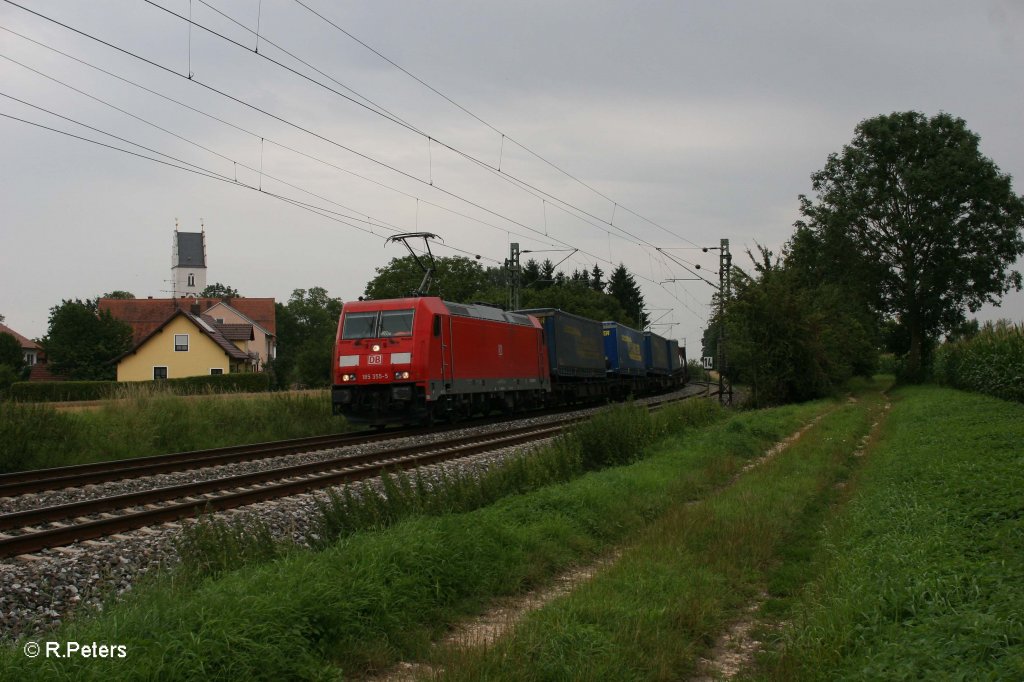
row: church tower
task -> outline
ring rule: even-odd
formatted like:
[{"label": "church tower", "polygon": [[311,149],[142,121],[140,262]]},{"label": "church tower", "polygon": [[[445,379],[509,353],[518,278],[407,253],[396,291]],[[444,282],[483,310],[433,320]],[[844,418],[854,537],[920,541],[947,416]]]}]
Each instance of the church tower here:
[{"label": "church tower", "polygon": [[198,233],[179,232],[176,220],[174,235],[172,258],[172,269],[173,297],[197,297],[207,287],[206,264],[205,227],[201,226],[202,231]]}]

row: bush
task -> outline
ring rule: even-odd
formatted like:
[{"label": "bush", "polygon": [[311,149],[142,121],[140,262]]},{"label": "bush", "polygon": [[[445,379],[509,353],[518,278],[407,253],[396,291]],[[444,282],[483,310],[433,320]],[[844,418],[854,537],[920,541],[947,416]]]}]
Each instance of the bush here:
[{"label": "bush", "polygon": [[690,360],[687,364],[687,372],[688,380],[694,382],[705,382],[710,380],[710,375],[701,362],[697,360]]},{"label": "bush", "polygon": [[99,400],[129,396],[137,386],[158,386],[175,395],[189,395],[215,393],[254,392],[265,392],[270,390],[270,376],[265,373],[235,373],[220,375],[205,375],[164,380],[159,382],[72,381],[36,382],[16,382],[11,386],[10,398],[25,402],[47,402]]},{"label": "bush", "polygon": [[884,353],[879,356],[879,364],[878,369],[879,373],[897,376],[901,374],[903,369],[903,364],[900,357],[893,353]]},{"label": "bush", "polygon": [[11,386],[18,378],[18,373],[14,368],[6,364],[0,364],[0,397],[3,397],[8,391]]},{"label": "bush", "polygon": [[110,397],[118,383],[113,381],[53,381],[51,382],[15,382],[10,388],[10,397],[15,400],[26,402],[46,402],[67,401],[100,400]]}]

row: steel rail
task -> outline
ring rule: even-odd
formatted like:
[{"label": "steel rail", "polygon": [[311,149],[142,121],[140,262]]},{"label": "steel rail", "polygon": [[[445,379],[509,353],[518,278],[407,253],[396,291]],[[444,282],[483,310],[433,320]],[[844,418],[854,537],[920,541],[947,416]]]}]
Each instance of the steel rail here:
[{"label": "steel rail", "polygon": [[[376,476],[388,469],[406,469],[489,450],[550,437],[589,416],[574,416],[552,424],[507,429],[499,434],[475,434],[432,443],[398,447],[390,450],[337,457],[322,461],[269,469],[264,471],[74,503],[12,513],[0,516],[0,530],[25,531],[19,535],[0,534],[0,558],[24,554],[197,515],[246,505]],[[649,404],[649,409],[656,410],[668,403],[705,395],[694,393]],[[112,516],[109,511],[137,509],[144,506],[149,508]],[[417,432],[405,431],[388,435],[393,438],[412,435]],[[100,513],[108,518],[89,520],[83,518]],[[59,522],[72,518],[82,522],[68,525]],[[57,527],[39,529],[34,526],[47,523]],[[216,490],[224,494],[213,495]]]},{"label": "steel rail", "polygon": [[[552,425],[526,427],[497,434],[479,434],[426,445],[408,446],[390,451],[271,470],[199,483],[171,487],[99,500],[15,513],[2,516],[5,530],[14,527],[6,521],[20,521],[20,527],[29,531],[21,535],[0,537],[0,557],[19,555],[197,515],[210,511],[218,511],[376,476],[388,469],[406,469],[553,436],[583,418],[577,417]],[[83,516],[90,503],[97,504],[90,513],[100,513],[100,507],[109,502],[107,510],[130,508],[178,499],[185,501],[116,516],[42,530],[33,528],[32,524]],[[191,498],[215,490],[236,490],[219,496],[196,500]],[[283,478],[283,482],[245,490],[237,489]]]},{"label": "steel rail", "polygon": [[[182,471],[306,452],[331,447],[344,447],[444,432],[466,428],[462,423],[430,428],[404,428],[387,432],[363,432],[327,435],[149,456],[0,474],[0,499],[38,492],[101,483],[130,478],[138,478],[163,473]],[[537,412],[536,416],[556,414],[578,408],[561,408]],[[487,426],[500,420],[487,419],[474,422],[474,426]]]}]

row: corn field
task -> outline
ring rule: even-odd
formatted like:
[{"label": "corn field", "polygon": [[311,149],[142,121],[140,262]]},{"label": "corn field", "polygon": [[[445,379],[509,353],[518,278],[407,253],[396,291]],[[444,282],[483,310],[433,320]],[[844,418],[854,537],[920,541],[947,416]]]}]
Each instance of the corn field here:
[{"label": "corn field", "polygon": [[1002,320],[995,323],[986,323],[979,333],[972,338],[942,345],[937,351],[935,359],[935,377],[941,383],[958,388],[987,394],[1009,400],[1024,402],[1024,325],[1015,324]]}]

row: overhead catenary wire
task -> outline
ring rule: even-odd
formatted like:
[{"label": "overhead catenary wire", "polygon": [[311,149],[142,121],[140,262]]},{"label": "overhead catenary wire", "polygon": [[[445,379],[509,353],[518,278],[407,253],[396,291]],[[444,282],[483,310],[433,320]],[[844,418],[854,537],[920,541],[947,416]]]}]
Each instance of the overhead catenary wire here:
[{"label": "overhead catenary wire", "polygon": [[[205,88],[281,122],[317,138],[341,148],[358,156],[418,182],[429,184],[429,182],[415,176],[384,162],[350,148],[304,127],[294,123],[243,100],[197,80],[193,78],[191,81]],[[133,57],[162,70],[184,78],[188,78],[174,70],[146,58],[49,17],[22,6],[10,0],[5,0],[9,4],[102,44],[110,48]],[[431,185],[443,193],[466,203],[490,214],[517,225],[540,236],[540,231],[521,222],[517,221],[447,189],[441,188],[435,184]],[[553,202],[562,202],[562,200],[516,178],[512,178],[523,185],[550,197],[554,206],[567,211],[581,209],[563,201],[569,210]],[[610,252],[608,260],[582,249],[580,252],[597,260],[602,261],[615,265]],[[562,245],[576,247],[563,240],[553,237],[549,237]],[[450,146],[451,150],[472,160],[472,157]],[[580,211],[605,224],[606,221],[585,211]],[[638,278],[657,284],[658,283],[637,273]],[[511,177],[502,171],[499,171],[502,176]],[[497,171],[488,164],[483,164],[488,168]],[[617,230],[622,229],[617,226],[609,225]],[[627,207],[619,205],[624,210],[630,211]],[[475,163],[483,163],[475,159]],[[674,257],[673,262],[679,262]],[[609,239],[612,234],[608,231]]]},{"label": "overhead catenary wire", "polygon": [[[8,119],[139,158],[253,191],[266,196],[282,201],[383,240],[387,238],[368,229],[348,222],[350,216],[319,206],[238,181],[188,162],[144,146],[58,114],[53,114],[71,122],[146,150],[172,160],[169,161],[106,143],[6,113],[0,111],[0,116]],[[497,263],[501,261],[457,247],[441,243],[440,247],[456,252]]]},{"label": "overhead catenary wire", "polygon": [[[190,80],[183,74],[135,53],[33,10],[26,8],[11,0],[3,0],[9,4],[96,42],[202,87],[208,90],[293,128],[389,170],[415,182],[430,186],[425,180],[385,162],[363,153],[273,113],[194,78]],[[497,212],[452,191],[435,184],[433,187],[440,192],[494,216],[500,218],[540,236],[544,236],[542,231]],[[573,246],[559,239],[550,237],[564,246]],[[587,253],[593,257],[600,259],[600,257]]]},{"label": "overhead catenary wire", "polygon": [[[114,105],[102,99],[60,81],[29,67],[25,67],[34,72],[111,108],[138,121],[232,163],[235,168],[240,165],[245,169],[259,174],[260,183],[257,189],[262,190],[262,180],[264,176],[270,179],[352,212],[358,212],[352,208],[265,172],[263,168],[261,146],[261,164],[258,169],[229,157]],[[58,113],[4,93],[0,91],[0,96],[16,101],[22,104],[127,143],[197,168],[201,167],[163,153],[151,148],[99,129]],[[399,233],[404,230],[379,219],[377,223]],[[0,54],[1,58],[23,66],[21,63]],[[224,178],[229,176],[207,169],[203,169]],[[365,222],[357,216],[345,216],[359,222]],[[233,179],[237,182],[237,173]]]},{"label": "overhead catenary wire", "polygon": [[[301,0],[292,0],[305,9],[388,63],[494,132],[502,137],[501,150],[503,152],[505,138],[529,154],[606,200],[613,203],[613,219],[609,222],[614,222],[614,208],[620,207],[619,203],[587,183],[546,158],[501,130],[436,88],[406,69],[344,28],[312,8]],[[696,246],[694,242],[678,234],[624,206],[621,206],[624,210],[671,235]],[[499,155],[498,171],[501,166],[501,155]]]},{"label": "overhead catenary wire", "polygon": [[[431,140],[441,146],[473,163],[493,172],[522,189],[526,188],[542,194],[552,201],[558,203],[609,226],[653,248],[653,244],[619,227],[615,226],[589,211],[545,191],[521,179],[506,172],[498,172],[496,167],[444,141],[432,136],[393,114],[347,86],[341,86],[369,104],[362,103],[264,54],[259,54],[260,57],[280,67],[378,115],[428,139],[428,145]],[[209,33],[214,36],[251,53],[246,46],[192,19],[167,8],[152,0],[143,0],[144,2]],[[320,70],[275,44],[273,45],[304,65],[337,83],[339,82]],[[205,0],[199,0],[200,2],[249,32],[253,31],[225,13],[215,8]],[[432,178],[425,181],[429,186],[434,186]],[[630,211],[653,225],[660,226]],[[274,44],[264,37],[264,42]]]},{"label": "overhead catenary wire", "polygon": [[549,245],[549,243],[531,236],[508,230],[478,218],[397,188],[312,154],[303,151],[238,125],[232,122],[164,94],[130,79],[103,68],[4,26],[0,25],[0,29],[47,50],[155,96],[252,137],[256,140],[264,139],[266,143],[280,148],[302,157],[395,193],[484,226],[510,234],[522,239],[534,240]]}]

